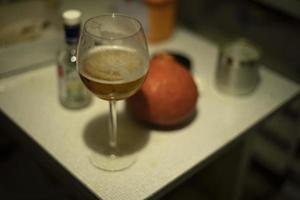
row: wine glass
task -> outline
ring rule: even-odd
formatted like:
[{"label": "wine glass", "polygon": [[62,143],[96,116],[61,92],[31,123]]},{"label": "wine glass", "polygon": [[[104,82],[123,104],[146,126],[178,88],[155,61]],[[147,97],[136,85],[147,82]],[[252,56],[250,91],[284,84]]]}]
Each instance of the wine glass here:
[{"label": "wine glass", "polygon": [[98,168],[109,171],[117,171],[125,169],[132,165],[135,160],[134,154],[124,154],[122,146],[118,145],[116,101],[126,99],[135,93],[141,86],[146,76],[148,70],[149,54],[147,42],[141,23],[136,19],[132,17],[124,15],[112,13],[98,16],[89,19],[85,22],[78,46],[77,65],[77,69],[84,85],[94,94],[101,99],[108,101],[110,113],[109,118],[109,138],[108,145],[101,148],[101,153],[93,153],[90,160],[93,165]]}]

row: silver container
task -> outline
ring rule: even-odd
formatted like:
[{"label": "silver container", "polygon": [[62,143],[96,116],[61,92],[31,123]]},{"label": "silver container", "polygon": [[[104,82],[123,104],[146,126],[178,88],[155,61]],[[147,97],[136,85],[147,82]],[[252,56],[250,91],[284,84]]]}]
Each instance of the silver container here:
[{"label": "silver container", "polygon": [[243,39],[240,39],[236,41],[225,46],[220,52],[217,70],[216,79],[217,88],[221,91],[228,94],[235,95],[242,95],[251,93],[255,88],[259,81],[259,69],[258,71],[259,64],[260,54],[256,47],[247,40]]}]

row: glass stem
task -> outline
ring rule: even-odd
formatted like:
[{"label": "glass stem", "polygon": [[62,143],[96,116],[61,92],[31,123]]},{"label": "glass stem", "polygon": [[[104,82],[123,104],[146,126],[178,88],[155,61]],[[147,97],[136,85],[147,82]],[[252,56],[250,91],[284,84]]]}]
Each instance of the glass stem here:
[{"label": "glass stem", "polygon": [[109,129],[110,127],[109,134],[109,144],[112,149],[115,149],[117,146],[117,116],[116,105],[116,101],[114,100],[110,100],[109,103],[110,110],[109,123]]}]

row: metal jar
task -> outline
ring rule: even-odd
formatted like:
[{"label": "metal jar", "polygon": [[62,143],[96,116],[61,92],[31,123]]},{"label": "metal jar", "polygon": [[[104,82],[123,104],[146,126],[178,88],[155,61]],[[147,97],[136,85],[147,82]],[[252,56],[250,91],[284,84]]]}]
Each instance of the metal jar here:
[{"label": "metal jar", "polygon": [[240,39],[227,45],[222,48],[220,53],[219,58],[217,69],[216,79],[217,87],[222,92],[232,95],[242,95],[251,93],[255,88],[259,81],[259,64],[260,54],[256,47],[247,40],[245,39]]}]

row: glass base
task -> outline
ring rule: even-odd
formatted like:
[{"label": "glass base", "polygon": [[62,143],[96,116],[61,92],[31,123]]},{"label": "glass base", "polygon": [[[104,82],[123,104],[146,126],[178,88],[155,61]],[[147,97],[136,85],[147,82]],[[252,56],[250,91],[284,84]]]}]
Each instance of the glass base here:
[{"label": "glass base", "polygon": [[91,164],[97,168],[107,171],[120,171],[128,168],[132,165],[133,165],[136,160],[136,156],[135,154],[121,155],[121,156],[116,153],[108,154],[103,154],[95,152],[94,151],[91,155],[89,161],[90,159]]}]

